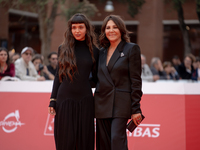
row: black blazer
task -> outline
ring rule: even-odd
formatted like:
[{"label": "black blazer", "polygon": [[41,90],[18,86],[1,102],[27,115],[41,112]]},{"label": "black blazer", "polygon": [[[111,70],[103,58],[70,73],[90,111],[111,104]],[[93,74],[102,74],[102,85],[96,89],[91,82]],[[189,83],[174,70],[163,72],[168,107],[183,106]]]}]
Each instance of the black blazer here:
[{"label": "black blazer", "polygon": [[142,84],[141,77],[141,58],[140,49],[138,45],[133,43],[126,43],[125,41],[121,41],[117,47],[109,61],[108,66],[106,66],[107,49],[101,49],[99,55],[98,71],[97,78],[98,76],[98,81],[95,92],[94,96],[95,100],[95,118],[113,118],[117,117],[126,118],[130,118],[132,114],[141,113],[140,104],[142,93],[141,88]]}]

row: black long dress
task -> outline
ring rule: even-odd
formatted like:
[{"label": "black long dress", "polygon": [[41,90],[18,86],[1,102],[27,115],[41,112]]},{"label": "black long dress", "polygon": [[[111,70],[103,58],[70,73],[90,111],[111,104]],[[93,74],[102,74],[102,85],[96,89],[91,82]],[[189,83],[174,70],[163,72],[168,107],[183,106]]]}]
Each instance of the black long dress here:
[{"label": "black long dress", "polygon": [[[58,70],[57,72],[54,81],[51,97],[57,99],[56,104],[56,112],[54,124],[54,134],[56,146],[56,150],[94,150],[94,101],[89,80],[90,73],[92,70],[94,65],[92,59],[89,49],[85,41],[75,41],[75,52],[76,62],[78,70],[74,77],[73,76],[73,81],[70,81],[69,78],[64,78],[62,83],[59,82]],[[97,50],[95,47],[94,53],[94,57],[97,58]]]}]

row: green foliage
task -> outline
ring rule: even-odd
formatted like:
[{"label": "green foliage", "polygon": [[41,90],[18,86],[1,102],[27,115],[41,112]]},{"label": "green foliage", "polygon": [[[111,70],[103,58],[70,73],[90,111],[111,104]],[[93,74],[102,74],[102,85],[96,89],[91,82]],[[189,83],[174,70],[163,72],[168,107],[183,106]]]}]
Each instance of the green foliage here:
[{"label": "green foliage", "polygon": [[166,4],[167,3],[171,3],[172,4],[174,9],[176,10],[180,9],[181,5],[185,3],[186,0],[164,0]]},{"label": "green foliage", "polygon": [[74,4],[76,3],[72,3],[69,9],[65,9],[63,6],[62,9],[63,13],[67,20],[71,18],[71,16],[72,16],[77,13],[82,13],[88,16],[88,17],[92,16],[98,11],[95,5],[90,3],[86,0],[85,1],[78,3]]},{"label": "green foliage", "polygon": [[[38,7],[45,7],[49,2],[49,0],[0,0],[0,4],[2,1],[6,6],[6,4],[11,8],[16,8],[14,9],[21,7],[19,6],[24,6],[24,9],[28,9],[28,8],[32,10],[32,11],[36,11]],[[31,6],[31,8],[29,7],[25,7],[27,6]],[[53,0],[56,1],[58,0]]]},{"label": "green foliage", "polygon": [[172,0],[173,4],[174,4],[174,8],[177,10],[180,9],[181,5],[187,0]]},{"label": "green foliage", "polygon": [[200,12],[200,0],[196,0],[196,9],[199,14]]},{"label": "green foliage", "polygon": [[200,4],[200,0],[195,0],[197,4]]},{"label": "green foliage", "polygon": [[[28,8],[32,10],[30,11],[37,12],[39,7],[40,9],[45,8],[50,1],[52,1],[54,5],[60,4],[62,11],[62,13],[61,14],[65,16],[68,20],[73,14],[78,13],[83,13],[88,16],[92,16],[98,11],[95,5],[88,2],[90,1],[86,0],[83,0],[83,2],[71,3],[71,5],[70,7],[66,9],[65,4],[65,2],[68,0],[0,0],[0,2],[4,3],[5,6],[6,4],[11,8],[19,8],[19,6],[25,6],[25,10],[26,9],[26,6],[30,6],[32,7],[27,7]],[[52,6],[54,7],[51,8],[56,7],[58,6]],[[74,1],[72,0],[71,0],[72,2]]]},{"label": "green foliage", "polygon": [[134,17],[137,13],[138,15],[139,11],[142,7],[142,6],[145,2],[145,0],[126,0],[128,4],[128,13],[132,16],[130,17]]}]

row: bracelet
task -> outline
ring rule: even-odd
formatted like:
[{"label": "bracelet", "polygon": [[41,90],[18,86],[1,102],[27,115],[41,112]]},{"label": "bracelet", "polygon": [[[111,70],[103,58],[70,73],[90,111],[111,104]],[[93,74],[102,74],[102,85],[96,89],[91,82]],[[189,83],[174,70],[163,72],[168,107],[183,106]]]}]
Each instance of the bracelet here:
[{"label": "bracelet", "polygon": [[52,98],[51,97],[50,101],[56,101],[56,99]]}]

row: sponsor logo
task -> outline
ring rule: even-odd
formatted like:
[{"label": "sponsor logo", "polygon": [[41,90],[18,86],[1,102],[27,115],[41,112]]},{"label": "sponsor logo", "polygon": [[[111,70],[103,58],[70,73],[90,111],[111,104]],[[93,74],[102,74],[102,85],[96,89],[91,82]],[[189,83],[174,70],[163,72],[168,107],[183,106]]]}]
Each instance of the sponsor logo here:
[{"label": "sponsor logo", "polygon": [[[18,126],[20,126],[20,127],[26,123],[21,123],[21,121],[19,121],[20,116],[19,114],[19,110],[16,110],[16,111],[9,114],[5,117],[3,121],[0,121],[0,127],[2,127],[3,131],[5,131],[7,133],[11,133],[17,130]],[[13,121],[13,118],[15,118],[15,121]]]},{"label": "sponsor logo", "polygon": [[53,116],[49,114],[48,113],[46,124],[45,126],[44,135],[49,136],[53,136],[54,134],[54,116]]},{"label": "sponsor logo", "polygon": [[134,131],[133,133],[132,133],[127,130],[127,136],[130,137],[143,137],[154,138],[158,138],[160,135],[160,131],[159,133],[160,129],[160,124],[140,124]]},{"label": "sponsor logo", "polygon": [[[154,138],[158,138],[160,135],[160,124],[140,124],[134,131],[133,133],[132,133],[127,130],[127,136],[130,137],[143,137]],[[55,135],[54,134],[54,116],[52,116],[48,114],[47,119],[46,125],[45,128],[44,135],[51,136]],[[94,119],[95,129],[95,133],[96,131],[96,119]]]}]

